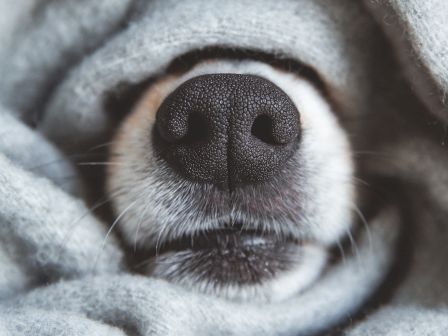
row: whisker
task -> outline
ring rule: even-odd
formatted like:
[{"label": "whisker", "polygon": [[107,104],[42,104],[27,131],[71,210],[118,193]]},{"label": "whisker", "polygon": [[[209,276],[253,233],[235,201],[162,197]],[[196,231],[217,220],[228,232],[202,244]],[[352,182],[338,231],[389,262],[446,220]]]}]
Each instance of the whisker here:
[{"label": "whisker", "polygon": [[62,162],[68,162],[67,158],[73,158],[82,157],[86,155],[87,154],[83,154],[79,153],[77,154],[67,155],[63,158],[61,158],[49,161],[44,162],[34,166],[28,167],[26,169],[31,171],[45,167]]},{"label": "whisker", "polygon": [[354,254],[357,259],[358,257],[358,261],[360,261],[360,255],[358,246],[351,232],[350,227],[347,231],[347,235],[349,239],[352,251]]},{"label": "whisker", "polygon": [[[77,158],[89,157],[101,155],[105,155],[108,153],[100,153],[96,152],[98,153],[76,153],[68,155],[65,155],[64,157],[40,163],[37,165],[29,167],[26,167],[26,169],[32,171],[49,166],[55,164],[62,162],[73,162],[74,160],[75,164]],[[108,154],[108,157],[119,157],[120,155],[116,153],[112,153],[114,154]],[[73,161],[67,159],[74,159]]]},{"label": "whisker", "polygon": [[155,257],[157,258],[159,254],[160,250],[160,242],[162,235],[167,227],[167,225],[166,225],[164,226],[163,226],[159,233],[156,241],[155,252]]},{"label": "whisker", "polygon": [[356,176],[352,176],[352,180],[359,183],[360,184],[364,186],[371,187],[370,183],[365,180],[360,178]]},{"label": "whisker", "polygon": [[149,207],[150,202],[147,202],[139,218],[134,239],[134,255],[136,252],[137,248],[137,244],[139,232],[143,219],[146,214]]},{"label": "whisker", "polygon": [[126,166],[130,166],[123,162],[109,162],[105,161],[103,162],[82,162],[76,163],[77,165],[82,166],[104,166],[113,165]]},{"label": "whisker", "polygon": [[353,209],[360,219],[360,220],[366,231],[369,247],[371,253],[373,253],[373,246],[371,233],[370,228],[368,222],[362,212],[356,204],[352,203],[352,205]]},{"label": "whisker", "polygon": [[344,249],[342,244],[341,243],[340,239],[338,239],[336,245],[337,243],[338,249],[339,249],[342,260],[342,263],[345,264],[346,262],[346,257]]},{"label": "whisker", "polygon": [[105,143],[104,143],[97,145],[96,145],[92,147],[87,150],[88,152],[93,151],[95,151],[97,149],[108,147],[118,142],[114,141],[110,141]]},{"label": "whisker", "polygon": [[110,227],[105,236],[101,244],[100,250],[97,256],[93,265],[93,268],[92,273],[94,273],[93,271],[95,270],[97,265],[99,261],[100,256],[105,247],[107,240],[115,227],[118,223],[121,218],[138,202],[134,201],[123,210],[116,218]]},{"label": "whisker", "polygon": [[153,261],[154,258],[150,257],[152,258],[149,258],[145,260],[134,265],[133,266],[134,270],[135,269],[141,268],[149,264]]},{"label": "whisker", "polygon": [[[94,212],[102,206],[108,203],[113,196],[111,194],[110,196],[102,197],[92,206],[85,211],[82,215],[77,218],[70,224],[66,233],[64,236],[63,240],[62,240],[64,245],[70,240],[70,236],[79,225],[82,224],[82,219],[84,219],[89,214]],[[59,256],[63,253],[62,252],[64,246],[61,246]]]}]

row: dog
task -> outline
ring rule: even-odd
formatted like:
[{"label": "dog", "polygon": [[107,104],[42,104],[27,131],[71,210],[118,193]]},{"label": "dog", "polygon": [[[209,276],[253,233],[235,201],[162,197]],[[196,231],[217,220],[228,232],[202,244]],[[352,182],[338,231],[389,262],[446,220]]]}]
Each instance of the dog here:
[{"label": "dog", "polygon": [[354,166],[349,138],[338,120],[333,106],[328,98],[310,78],[259,60],[218,57],[199,61],[187,70],[174,73],[165,73],[146,87],[138,102],[122,122],[113,139],[107,174],[107,192],[111,198],[119,229],[127,246],[136,246],[144,255],[144,273],[194,291],[237,301],[276,302],[286,299],[310,286],[322,273],[330,261],[330,250],[345,237],[353,224],[353,204],[357,202],[357,191],[353,184]]}]

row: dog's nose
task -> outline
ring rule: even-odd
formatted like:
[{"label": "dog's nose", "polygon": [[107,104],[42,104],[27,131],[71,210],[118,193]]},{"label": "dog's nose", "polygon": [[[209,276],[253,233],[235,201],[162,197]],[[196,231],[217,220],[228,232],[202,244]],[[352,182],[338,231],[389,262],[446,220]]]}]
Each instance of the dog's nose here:
[{"label": "dog's nose", "polygon": [[298,110],[287,94],[273,83],[259,76],[238,74],[211,74],[195,77],[183,83],[164,100],[157,113],[154,144],[160,157],[185,177],[194,181],[233,187],[241,185],[267,181],[277,174],[298,147],[300,131],[300,118]]}]

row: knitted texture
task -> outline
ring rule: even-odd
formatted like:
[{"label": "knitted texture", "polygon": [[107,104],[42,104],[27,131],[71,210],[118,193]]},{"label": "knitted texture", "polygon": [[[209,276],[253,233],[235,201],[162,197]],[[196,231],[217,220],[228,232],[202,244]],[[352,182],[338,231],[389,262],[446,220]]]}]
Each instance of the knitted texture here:
[{"label": "knitted texture", "polygon": [[[444,22],[448,14],[448,6],[444,0],[417,1],[287,0],[230,0],[176,0],[130,1],[108,0],[46,1],[5,1],[0,4],[0,214],[0,335],[307,335],[340,332],[350,335],[447,335],[448,273],[444,260],[448,252],[446,218],[448,210],[448,157],[445,146],[444,124],[447,120],[446,94],[448,89],[448,27]],[[106,108],[105,97],[122,85],[142,82],[163,72],[173,59],[186,53],[212,46],[260,51],[285,59],[294,59],[315,69],[343,114],[341,123],[363,140],[353,146],[358,150],[368,148],[382,155],[367,157],[361,165],[368,174],[400,181],[400,199],[386,204],[377,211],[356,246],[356,253],[333,265],[307,290],[282,302],[267,304],[238,303],[190,292],[161,280],[133,274],[126,268],[125,253],[113,231],[93,213],[82,199],[84,187],[70,159],[74,154],[108,135],[115,116]],[[372,309],[363,309],[366,302],[375,297],[379,287],[394,288],[393,294]],[[392,265],[402,267],[406,258],[407,270],[394,285],[387,282]],[[397,253],[398,241],[404,236],[412,256]]]}]

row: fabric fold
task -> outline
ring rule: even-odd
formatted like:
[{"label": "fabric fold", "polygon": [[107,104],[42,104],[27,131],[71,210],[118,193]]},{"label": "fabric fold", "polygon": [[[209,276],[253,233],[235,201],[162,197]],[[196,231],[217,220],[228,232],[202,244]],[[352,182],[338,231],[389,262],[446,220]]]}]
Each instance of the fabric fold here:
[{"label": "fabric fold", "polygon": [[399,213],[392,206],[382,211],[356,246],[356,253],[352,255],[348,254],[342,263],[330,268],[322,278],[308,290],[283,302],[263,305],[236,303],[188,291],[164,281],[141,276],[125,274],[112,276],[85,277],[79,280],[63,281],[47,287],[38,289],[3,304],[10,309],[19,310],[29,308],[58,312],[70,312],[75,316],[82,315],[96,321],[102,321],[126,330],[133,330],[140,335],[208,335],[212,334],[227,335],[308,335],[320,332],[341,320],[342,315],[349,315],[355,312],[371,292],[381,284],[384,269],[389,269],[394,260],[393,256],[395,243],[399,235]]},{"label": "fabric fold", "polygon": [[[448,10],[444,0],[412,1],[289,0],[231,1],[206,0],[100,1],[83,0],[66,2],[33,0],[28,3],[10,4],[11,19],[6,5],[0,5],[0,214],[0,334],[59,335],[125,335],[315,335],[337,325],[349,335],[399,335],[446,334],[448,294],[444,258],[446,254],[448,198],[446,135],[448,75],[447,59],[448,33],[444,23]],[[343,260],[330,266],[322,277],[307,290],[283,302],[264,305],[232,302],[188,291],[163,281],[135,274],[126,267],[125,253],[113,228],[99,219],[83,199],[83,185],[70,155],[110,133],[114,117],[105,104],[107,95],[121,85],[135,84],[160,75],[174,59],[186,53],[210,47],[260,51],[281,59],[290,58],[313,68],[325,84],[333,104],[339,109],[341,126],[347,126],[354,120],[362,120],[362,127],[353,127],[354,155],[361,153],[365,146],[372,150],[361,163],[369,175],[395,183],[384,187],[402,200],[388,202],[375,213]],[[412,254],[410,264],[391,297],[373,310],[363,309],[403,261],[396,248],[404,232],[411,232],[406,241]],[[339,324],[354,317],[353,324]]]},{"label": "fabric fold", "polygon": [[[264,0],[258,3],[260,11],[252,12],[253,2],[248,0],[226,2],[201,0],[192,2],[166,1],[151,1],[146,8],[141,8],[140,19],[118,34],[73,70],[57,89],[48,104],[40,128],[48,137],[62,145],[71,147],[79,140],[78,133],[83,133],[85,142],[107,131],[108,122],[111,118],[104,106],[105,95],[121,83],[137,83],[161,73],[173,59],[190,51],[215,46],[233,48],[259,50],[286,58],[293,58],[316,69],[332,90],[340,103],[348,106],[343,110],[348,114],[357,114],[365,109],[364,103],[370,90],[370,72],[375,61],[375,50],[381,46],[382,40],[375,35],[375,27],[359,5],[348,5],[343,1],[332,2],[324,1],[283,1],[279,2]],[[297,31],[297,35],[284,33],[288,31]]]},{"label": "fabric fold", "polygon": [[121,269],[123,254],[112,236],[105,242],[106,227],[92,215],[81,200],[77,200],[68,195],[45,178],[36,176],[22,169],[0,154],[0,199],[2,200],[0,208],[0,247],[3,253],[6,265],[16,264],[23,272],[2,272],[3,286],[2,291],[6,297],[15,293],[8,293],[8,288],[15,289],[19,283],[34,285],[59,278],[71,278],[98,272],[114,273]]},{"label": "fabric fold", "polygon": [[448,47],[447,43],[448,37],[448,29],[446,23],[446,19],[448,11],[448,3],[443,0],[420,1],[416,0],[387,0],[383,1],[369,0],[364,1],[388,36],[407,73],[408,79],[420,98],[435,115],[442,119],[445,124],[448,120]]}]

